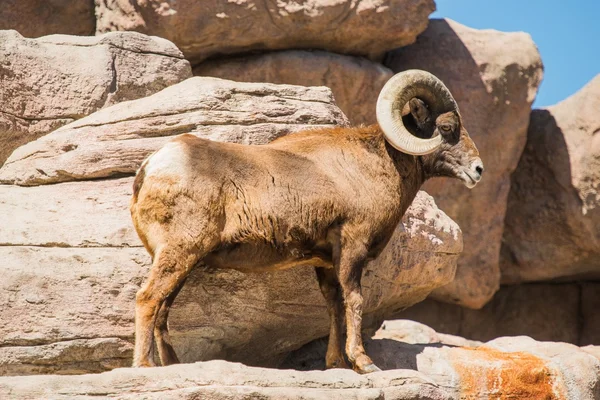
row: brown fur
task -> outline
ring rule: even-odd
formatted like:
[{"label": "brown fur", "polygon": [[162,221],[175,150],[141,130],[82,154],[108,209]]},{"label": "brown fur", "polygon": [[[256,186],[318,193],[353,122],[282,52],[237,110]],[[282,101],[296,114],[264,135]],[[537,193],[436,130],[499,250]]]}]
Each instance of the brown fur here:
[{"label": "brown fur", "polygon": [[[136,229],[153,258],[153,266],[148,280],[136,295],[136,345],[134,366],[154,366],[152,358],[155,337],[163,366],[178,361],[169,340],[166,322],[169,308],[192,268],[199,263],[215,268],[230,268],[247,272],[277,270],[299,266],[315,267],[320,288],[326,300],[331,320],[330,340],[327,355],[327,367],[347,366],[342,349],[345,316],[347,337],[345,353],[356,371],[363,373],[378,370],[364,351],[361,336],[362,298],[360,283],[362,270],[367,260],[378,256],[424,181],[433,176],[458,176],[478,158],[478,152],[455,112],[433,117],[425,113],[430,123],[429,134],[443,134],[446,141],[435,153],[419,157],[403,154],[389,146],[378,126],[311,130],[283,137],[267,145],[253,146],[215,142],[183,134],[146,161],[135,182],[131,210]],[[413,117],[418,120],[416,129],[427,129],[421,108]],[[440,132],[437,127],[452,125],[452,132]]]}]

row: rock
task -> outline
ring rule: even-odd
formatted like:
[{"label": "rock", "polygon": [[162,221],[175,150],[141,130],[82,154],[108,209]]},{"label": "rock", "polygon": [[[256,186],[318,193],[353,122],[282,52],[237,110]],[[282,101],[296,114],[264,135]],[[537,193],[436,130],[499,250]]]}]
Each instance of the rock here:
[{"label": "rock", "polygon": [[16,147],[34,140],[61,126],[116,103],[150,95],[191,76],[191,68],[179,50],[171,43],[163,39],[135,33],[112,33],[95,37],[83,37],[55,35],[34,39],[26,39],[15,31],[0,31],[0,75],[3,81],[0,90],[0,167]]},{"label": "rock", "polygon": [[[436,344],[409,344],[386,338],[369,340],[367,344],[369,352],[384,371],[361,376],[349,370],[303,371],[256,368],[223,361],[216,361],[151,368],[125,368],[94,375],[65,376],[53,375],[29,377],[0,377],[0,393],[8,394],[14,399],[45,398],[61,399],[74,398],[126,399],[135,398],[159,399],[200,398],[208,400],[243,399],[255,398],[268,399],[378,399],[424,400],[498,398],[515,399],[568,399],[589,400],[600,399],[600,360],[595,356],[596,348],[579,348],[570,344],[537,342],[527,337],[505,337],[474,347],[459,347]],[[314,359],[323,359],[324,355],[313,352]]]},{"label": "rock", "polygon": [[[14,322],[0,326],[0,375],[93,372],[130,364],[134,329],[133,317],[136,292],[148,273],[150,259],[133,230],[127,211],[133,178],[115,180],[65,183],[32,187],[0,186],[0,211],[5,215],[17,214],[9,220],[10,231],[2,232],[0,251],[0,270],[4,278],[0,283],[0,320]],[[221,358],[258,365],[274,365],[293,349],[328,333],[328,315],[312,269],[293,269],[274,273],[243,274],[236,271],[218,271],[208,274],[200,270],[194,271],[174,304],[169,321],[177,352],[185,362]],[[461,246],[460,229],[436,207],[431,197],[421,191],[382,256],[368,266],[363,279],[365,298],[365,328],[376,329],[386,317],[425,298],[434,289],[452,280]],[[21,214],[16,213],[17,204],[23,204]],[[40,221],[39,229],[33,229],[35,221]]]},{"label": "rock", "polygon": [[385,321],[372,338],[377,340],[386,339],[390,339],[401,342],[413,344],[429,344],[440,343],[446,345],[468,347],[476,347],[482,344],[481,342],[469,340],[458,336],[440,333],[428,326],[418,322],[404,319]]},{"label": "rock", "polygon": [[600,278],[600,134],[600,74],[572,97],[546,109],[534,110],[531,115],[526,147],[516,170],[512,177],[506,217],[501,259],[502,281],[508,283],[556,279],[569,280]]},{"label": "rock", "polygon": [[54,34],[85,35],[94,35],[95,25],[94,3],[90,0],[81,1],[59,0],[46,1],[42,0],[3,0],[0,10],[0,30],[14,29],[26,37],[36,37]]},{"label": "rock", "polygon": [[282,400],[341,400],[350,399],[373,400],[451,400],[445,388],[440,387],[422,374],[409,370],[393,371],[361,376],[349,370],[336,369],[323,372],[319,371],[306,372],[273,370],[247,367],[243,365],[221,361],[209,362],[140,369],[127,368],[94,375],[64,376],[8,377],[0,377],[0,393],[9,393],[12,399],[50,398],[57,399],[110,399],[166,399],[240,400],[247,399]]},{"label": "rock", "polygon": [[579,322],[581,327],[578,344],[582,346],[589,345],[600,345],[600,315],[598,311],[600,308],[600,282],[588,282],[580,284],[580,299]]},{"label": "rock", "polygon": [[159,148],[174,135],[188,132],[215,140],[257,144],[266,143],[283,135],[308,128],[347,124],[347,119],[335,104],[330,90],[326,88],[312,88],[263,84],[240,83],[213,78],[195,77],[144,98],[120,103],[83,118],[15,151],[0,170],[0,182],[23,185],[35,185],[77,180],[104,178],[134,174],[145,157]]},{"label": "rock", "polygon": [[96,0],[96,33],[118,30],[132,30],[163,37],[173,41],[193,64],[212,56],[249,52],[255,50],[271,50],[308,48],[328,50],[333,52],[373,57],[381,56],[385,51],[412,43],[417,35],[426,28],[429,14],[435,10],[434,0],[388,0],[368,1],[333,0],[304,2],[283,1],[279,2],[219,1],[181,1],[175,2],[115,0]]},{"label": "rock", "polygon": [[474,30],[450,20],[432,20],[428,28],[413,45],[388,53],[385,64],[395,72],[415,68],[430,71],[444,81],[458,102],[465,125],[478,147],[485,167],[484,179],[472,192],[465,189],[461,182],[446,179],[429,181],[424,187],[450,216],[459,223],[465,235],[465,250],[459,262],[456,279],[449,285],[434,292],[434,298],[473,308],[481,308],[499,288],[499,254],[511,174],[515,169],[525,144],[530,108],[542,76],[542,64],[537,50],[529,35],[524,33],[505,33],[492,30]]},{"label": "rock", "polygon": [[[600,399],[600,360],[595,356],[596,348],[581,348],[567,343],[538,342],[526,336],[500,338],[483,344],[472,343],[470,347],[462,347],[435,341],[413,344],[395,340],[393,327],[387,335],[367,340],[365,344],[367,351],[377,365],[388,373],[410,369],[418,371],[438,386],[445,388],[452,399],[484,399],[488,398],[511,399]],[[286,367],[306,370],[323,368],[326,347],[317,342],[313,342],[291,354],[286,361]],[[399,335],[403,336],[407,327],[411,331],[421,331],[429,329],[407,321],[385,321],[391,326],[397,323],[400,330]]]},{"label": "rock", "polygon": [[332,90],[337,104],[348,117],[353,125],[376,123],[375,110],[376,101],[383,86],[393,75],[392,71],[379,64],[363,58],[342,55],[319,51],[299,51],[291,50],[265,54],[213,60],[207,61],[198,65],[193,71],[194,75],[203,76],[211,76],[243,82],[266,82],[282,84],[290,84],[306,86],[327,86]]},{"label": "rock", "polygon": [[[581,288],[575,284],[535,284],[502,286],[491,301],[479,310],[466,309],[458,306],[439,302],[429,299],[406,310],[400,314],[401,318],[415,320],[432,327],[436,331],[480,341],[487,341],[500,337],[526,335],[541,341],[560,341],[578,345],[593,344],[593,341],[584,343],[580,341],[583,331],[583,326],[585,319],[581,319],[583,298],[581,294]],[[593,307],[591,292],[585,300],[589,302],[589,307]],[[592,324],[586,331],[593,336],[593,326],[599,326]],[[597,332],[594,339],[600,340]],[[595,284],[595,290],[600,288]]]}]

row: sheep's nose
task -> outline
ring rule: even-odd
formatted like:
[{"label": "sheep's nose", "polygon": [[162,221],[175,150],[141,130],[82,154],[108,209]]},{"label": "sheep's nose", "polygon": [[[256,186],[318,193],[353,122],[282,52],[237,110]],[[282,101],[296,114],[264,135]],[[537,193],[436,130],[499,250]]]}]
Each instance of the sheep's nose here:
[{"label": "sheep's nose", "polygon": [[484,170],[483,164],[481,160],[482,159],[477,158],[473,163],[471,166],[472,170],[473,172],[473,170],[477,173],[476,180],[480,180],[483,172]]}]

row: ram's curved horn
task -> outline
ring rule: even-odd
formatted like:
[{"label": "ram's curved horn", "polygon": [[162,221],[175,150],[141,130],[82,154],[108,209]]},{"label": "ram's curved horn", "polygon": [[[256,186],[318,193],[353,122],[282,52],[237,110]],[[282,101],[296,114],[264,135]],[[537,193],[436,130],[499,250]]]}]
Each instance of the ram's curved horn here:
[{"label": "ram's curved horn", "polygon": [[458,106],[447,87],[436,77],[432,74],[421,70],[407,70],[393,76],[383,88],[378,98],[376,109],[377,119],[386,139],[393,147],[402,152],[414,155],[424,155],[432,152],[441,145],[442,141],[441,135],[428,139],[421,139],[411,134],[404,126],[401,113],[404,106],[410,99],[417,97],[425,101],[435,115],[454,110],[458,112]]}]

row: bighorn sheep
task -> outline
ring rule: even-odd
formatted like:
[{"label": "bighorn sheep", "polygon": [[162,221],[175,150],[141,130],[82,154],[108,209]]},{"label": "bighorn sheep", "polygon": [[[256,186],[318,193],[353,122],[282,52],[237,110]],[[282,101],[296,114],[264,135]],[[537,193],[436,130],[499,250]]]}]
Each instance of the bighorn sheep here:
[{"label": "bighorn sheep", "polygon": [[[136,297],[134,366],[152,366],[155,340],[162,365],[179,362],[168,337],[167,318],[169,309],[191,270],[199,264],[214,268],[230,268],[246,272],[279,270],[297,266],[314,266],[321,291],[325,298],[331,322],[326,364],[328,368],[347,366],[342,349],[344,312],[347,335],[345,353],[356,372],[365,373],[379,370],[365,353],[361,336],[362,302],[361,273],[366,262],[381,252],[423,183],[430,177],[443,176],[459,178],[471,189],[480,179],[484,168],[477,149],[463,126],[457,104],[443,83],[427,72],[412,70],[395,75],[383,88],[376,106],[378,126],[308,130],[280,138],[266,145],[254,146],[210,141],[186,134],[177,137],[144,161],[134,182],[131,212],[135,228],[154,261],[148,278]],[[403,117],[402,108],[408,103],[411,112]]]}]

